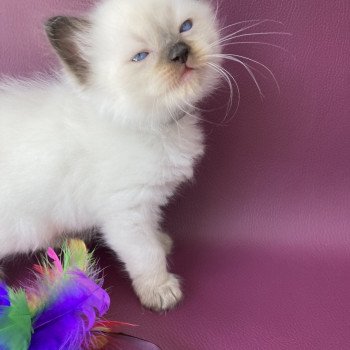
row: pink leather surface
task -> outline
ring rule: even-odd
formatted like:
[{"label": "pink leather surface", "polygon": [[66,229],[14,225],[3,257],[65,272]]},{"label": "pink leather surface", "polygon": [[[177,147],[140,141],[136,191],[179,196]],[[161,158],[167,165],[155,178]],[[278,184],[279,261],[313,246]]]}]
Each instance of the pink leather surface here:
[{"label": "pink leather surface", "polygon": [[[315,349],[337,350],[350,348],[350,84],[349,64],[350,44],[350,5],[348,0],[327,1],[323,0],[242,0],[236,1],[222,0],[220,17],[226,24],[247,19],[274,19],[284,22],[284,27],[271,24],[263,26],[264,30],[283,30],[293,33],[293,37],[256,38],[285,46],[291,54],[266,46],[233,46],[230,51],[257,59],[272,68],[281,86],[281,93],[277,92],[272,80],[258,75],[265,97],[262,102],[247,73],[238,64],[226,65],[239,81],[242,98],[238,112],[227,126],[219,127],[206,124],[208,152],[198,169],[195,183],[183,190],[167,209],[166,226],[175,239],[176,247],[169,266],[184,279],[185,300],[177,310],[161,315],[142,310],[131,289],[129,281],[108,251],[101,249],[101,265],[108,265],[106,285],[111,287],[112,305],[110,317],[140,325],[130,333],[154,342],[166,350],[287,349]],[[2,0],[0,6],[0,73],[29,76],[36,71],[45,71],[57,62],[50,53],[40,25],[44,18],[54,14],[75,13],[93,3],[89,1],[56,0]],[[210,110],[203,117],[213,122],[220,122],[225,110],[221,107],[227,100],[227,89],[223,88],[203,106]]]},{"label": "pink leather surface", "polygon": [[104,346],[103,350],[123,349],[128,350],[159,350],[159,347],[152,343],[145,341],[144,340],[127,335],[123,334],[111,334],[106,336],[106,340],[107,338],[109,343]]}]

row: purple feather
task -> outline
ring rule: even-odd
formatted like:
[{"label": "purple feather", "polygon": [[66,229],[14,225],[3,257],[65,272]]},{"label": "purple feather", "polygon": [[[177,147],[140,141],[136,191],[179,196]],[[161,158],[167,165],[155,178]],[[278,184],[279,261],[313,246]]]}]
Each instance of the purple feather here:
[{"label": "purple feather", "polygon": [[10,301],[7,286],[2,282],[0,282],[0,315],[1,317],[3,307],[7,307],[10,306]]},{"label": "purple feather", "polygon": [[66,273],[64,279],[54,286],[55,294],[55,298],[48,301],[43,310],[35,319],[33,323],[34,332],[29,350],[56,350],[60,349],[71,350],[76,350],[80,349],[88,344],[90,337],[90,331],[96,321],[96,318],[104,315],[107,311],[109,307],[110,301],[108,294],[100,286],[90,279],[83,272],[75,271]]}]

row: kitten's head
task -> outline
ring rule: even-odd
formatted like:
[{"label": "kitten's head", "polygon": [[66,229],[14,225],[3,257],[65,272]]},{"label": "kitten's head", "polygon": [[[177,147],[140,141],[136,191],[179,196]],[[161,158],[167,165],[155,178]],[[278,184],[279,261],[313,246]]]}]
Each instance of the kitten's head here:
[{"label": "kitten's head", "polygon": [[164,124],[183,115],[183,111],[212,91],[218,80],[217,67],[219,60],[216,55],[220,53],[220,47],[217,43],[219,37],[215,14],[209,2],[204,0],[107,0],[98,6],[89,18],[83,19],[68,17],[55,17],[47,22],[47,32],[51,42],[59,54],[68,72],[72,74],[86,93],[95,98],[102,107],[116,119],[139,124]]}]

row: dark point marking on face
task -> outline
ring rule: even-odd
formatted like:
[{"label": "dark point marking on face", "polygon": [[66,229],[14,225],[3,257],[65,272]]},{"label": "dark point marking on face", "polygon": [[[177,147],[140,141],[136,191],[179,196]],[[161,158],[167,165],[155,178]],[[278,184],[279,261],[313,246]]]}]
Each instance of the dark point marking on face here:
[{"label": "dark point marking on face", "polygon": [[45,24],[45,29],[50,42],[67,68],[74,74],[80,83],[84,84],[88,81],[89,66],[88,62],[83,58],[78,42],[78,34],[87,31],[90,25],[90,24],[87,20],[74,17],[57,16],[49,19]]},{"label": "dark point marking on face", "polygon": [[190,46],[188,45],[184,42],[178,42],[170,48],[168,57],[172,62],[176,62],[184,64],[186,63],[191,50]]}]

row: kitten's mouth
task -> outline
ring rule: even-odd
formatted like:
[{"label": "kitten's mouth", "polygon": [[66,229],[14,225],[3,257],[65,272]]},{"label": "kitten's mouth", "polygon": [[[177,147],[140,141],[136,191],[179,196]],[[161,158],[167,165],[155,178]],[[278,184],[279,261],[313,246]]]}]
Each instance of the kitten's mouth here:
[{"label": "kitten's mouth", "polygon": [[195,70],[194,68],[187,65],[184,65],[181,71],[181,82],[184,82],[188,80],[192,75],[194,70]]}]

